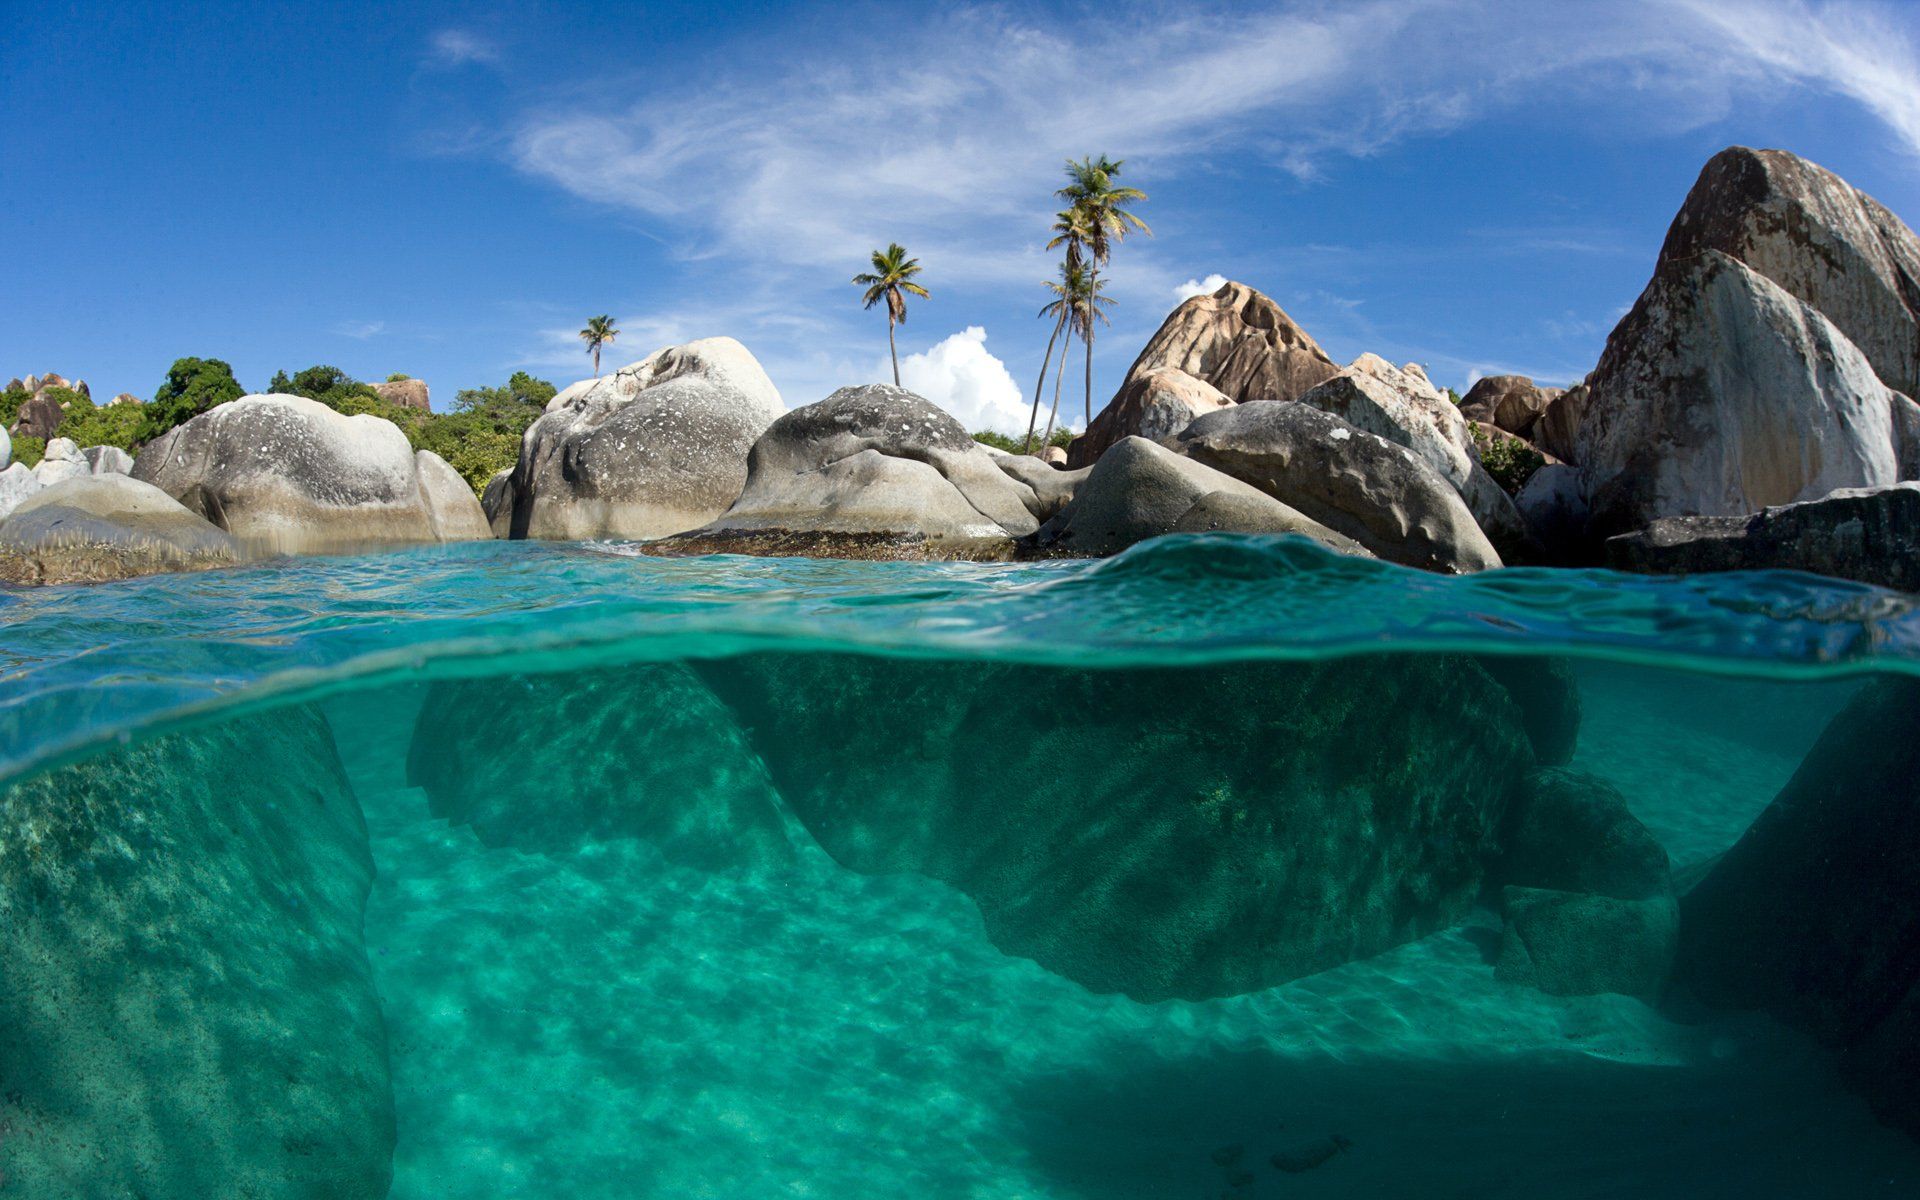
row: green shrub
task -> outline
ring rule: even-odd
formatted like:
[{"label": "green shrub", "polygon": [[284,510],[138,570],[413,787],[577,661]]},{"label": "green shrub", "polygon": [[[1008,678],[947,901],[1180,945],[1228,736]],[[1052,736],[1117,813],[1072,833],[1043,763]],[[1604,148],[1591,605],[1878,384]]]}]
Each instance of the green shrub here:
[{"label": "green shrub", "polygon": [[10,389],[0,393],[0,426],[11,426],[17,419],[20,409],[30,397],[30,393],[20,389]]},{"label": "green shrub", "polygon": [[12,460],[28,467],[35,467],[44,457],[45,442],[40,439],[24,436],[13,436],[12,441]]},{"label": "green shrub", "polygon": [[171,366],[166,379],[151,402],[138,409],[143,418],[137,439],[143,442],[154,438],[222,403],[237,399],[246,393],[235,378],[229,364],[220,359],[178,358]]},{"label": "green shrub", "polygon": [[1525,442],[1515,437],[1492,437],[1479,423],[1473,423],[1471,429],[1483,466],[1499,485],[1510,494],[1517,494],[1534,472],[1545,464],[1545,458]]},{"label": "green shrub", "polygon": [[386,382],[391,383],[406,381],[412,377],[405,373],[396,372],[391,374],[387,377]]},{"label": "green shrub", "polygon": [[[976,442],[1015,454],[1022,453],[1026,440],[1024,436],[1010,436],[991,430],[974,431],[971,436]],[[1033,453],[1048,446],[1066,447],[1076,435],[1066,428],[1056,428],[1051,438],[1043,446],[1040,442],[1039,433],[1035,433]]]}]

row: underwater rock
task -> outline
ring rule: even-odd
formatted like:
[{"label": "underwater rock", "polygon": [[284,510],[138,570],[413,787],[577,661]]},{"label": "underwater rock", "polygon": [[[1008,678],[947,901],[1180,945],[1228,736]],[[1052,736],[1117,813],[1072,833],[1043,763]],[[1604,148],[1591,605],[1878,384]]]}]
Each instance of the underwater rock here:
[{"label": "underwater rock", "polygon": [[1920,591],[1920,484],[1907,482],[1876,488],[1840,489],[1814,500],[1766,508],[1750,517],[1671,517],[1653,522],[1646,529],[1608,539],[1605,546],[1609,564],[1617,569],[1652,574],[1772,569],[1798,570],[1906,591]]},{"label": "underwater rock", "polygon": [[362,919],[372,873],[365,828],[324,719],[309,708],[251,716],[106,752],[0,789],[0,1171],[10,1196],[166,1200],[249,1197],[255,1200],[380,1200],[388,1194],[395,1133],[385,1031],[362,940]]},{"label": "underwater rock", "polygon": [[1078,468],[1090,465],[1123,437],[1134,436],[1160,442],[1179,433],[1198,416],[1232,408],[1235,402],[1208,383],[1177,368],[1161,366],[1143,369],[1130,374],[1118,393],[1090,423],[1085,433],[1071,442],[1067,461],[1070,467]]},{"label": "underwater rock", "polygon": [[1078,487],[1072,501],[1036,533],[1034,548],[1041,556],[1103,556],[1115,554],[1142,540],[1173,532],[1294,533],[1304,535],[1337,552],[1371,557],[1359,543],[1322,525],[1245,482],[1141,438],[1125,438],[1098,461]]},{"label": "underwater rock", "polygon": [[1040,524],[1035,512],[1043,507],[1034,490],[994,464],[995,460],[953,417],[910,391],[886,384],[841,388],[823,401],[786,413],[768,427],[747,458],[745,487],[731,507],[702,527],[650,547],[657,553],[730,553],[885,559],[1004,559],[1012,557],[1014,539],[1031,534]]},{"label": "underwater rock", "polygon": [[1355,657],[1309,664],[1277,663],[1182,669],[1088,670],[981,662],[930,662],[822,654],[756,655],[704,662],[695,668],[733,708],[789,809],[837,861],[863,872],[916,871],[948,882],[976,900],[994,944],[1092,988],[1148,1001],[1241,995],[1368,956],[1454,923],[1477,898],[1510,791],[1534,766],[1514,701],[1471,659],[1446,656]]},{"label": "underwater rock", "polygon": [[1718,1007],[1761,1008],[1843,1052],[1843,1071],[1883,1119],[1920,1138],[1920,1042],[1909,1035],[1920,1030],[1920,680],[1884,677],[1865,686],[1831,723],[1779,795],[1703,880],[1682,898],[1679,976],[1701,1000]]},{"label": "underwater rock", "polygon": [[1632,813],[1618,790],[1600,778],[1565,768],[1547,768],[1534,773],[1513,799],[1502,836],[1503,852],[1495,877],[1503,884],[1530,888],[1589,893],[1627,900],[1640,900],[1671,894],[1671,871],[1666,849]]},{"label": "underwater rock", "polygon": [[1465,573],[1501,566],[1501,561],[1456,490],[1413,451],[1311,406],[1297,403],[1251,402],[1199,417],[1178,434],[1172,445],[1183,455],[1250,485],[1326,527],[1351,538],[1384,560],[1443,573]]},{"label": "underwater rock", "polygon": [[1335,1134],[1286,1152],[1275,1153],[1270,1159],[1273,1166],[1283,1173],[1300,1174],[1320,1167],[1351,1148],[1353,1144],[1351,1140],[1340,1134]]},{"label": "underwater rock", "polygon": [[0,520],[0,583],[47,584],[108,581],[167,571],[203,569],[237,562],[240,550],[235,540],[151,485],[117,474],[72,478],[34,493]]},{"label": "underwater rock", "polygon": [[1582,700],[1579,682],[1571,663],[1567,659],[1530,655],[1487,655],[1477,660],[1485,671],[1507,690],[1521,711],[1524,728],[1534,748],[1536,759],[1541,766],[1560,766],[1570,761],[1576,751],[1582,718]]},{"label": "underwater rock", "polygon": [[414,451],[394,424],[370,415],[346,416],[318,402],[293,395],[251,395],[217,406],[147,443],[134,462],[133,478],[152,484],[251,547],[293,554],[329,553],[379,546],[485,538],[487,526],[470,489],[461,481],[456,492],[446,479],[459,477],[434,455]]},{"label": "underwater rock", "polygon": [[1505,923],[1494,977],[1503,982],[1534,987],[1550,995],[1577,996],[1614,993],[1652,998],[1665,987],[1674,960],[1677,934],[1677,906],[1671,894],[1631,900],[1593,893],[1508,886],[1501,891]]},{"label": "underwater rock", "polygon": [[722,514],[740,495],[747,478],[749,449],[784,410],[780,396],[753,355],[734,338],[715,337],[667,347],[610,375],[570,386],[555,397],[524,436],[510,487],[512,537],[569,540],[604,538],[657,538],[695,528]]},{"label": "underwater rock", "polygon": [[408,782],[425,790],[434,815],[471,826],[484,844],[536,851],[572,850],[594,841],[631,837],[652,842],[670,859],[697,867],[764,866],[787,861],[792,853],[772,786],[727,709],[683,664],[643,664],[605,671],[433,683],[420,713],[408,758]]}]

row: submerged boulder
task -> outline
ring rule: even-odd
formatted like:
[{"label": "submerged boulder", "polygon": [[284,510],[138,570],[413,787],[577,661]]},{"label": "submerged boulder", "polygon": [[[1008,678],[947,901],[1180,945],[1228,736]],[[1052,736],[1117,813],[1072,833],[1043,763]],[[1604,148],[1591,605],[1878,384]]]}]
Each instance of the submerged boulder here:
[{"label": "submerged boulder", "polygon": [[349,551],[372,546],[464,540],[487,536],[486,522],[471,491],[436,455],[414,451],[394,424],[370,415],[345,416],[313,400],[291,395],[255,395],[219,405],[149,442],[136,459],[132,477],[156,486],[243,543],[274,551],[299,554]]},{"label": "submerged boulder", "polygon": [[1330,529],[1247,483],[1142,438],[1125,438],[1098,461],[1077,488],[1071,501],[1039,530],[1033,542],[1038,553],[1061,556],[1106,556],[1151,537],[1177,532],[1294,533],[1304,535],[1337,552],[1371,557],[1359,543]]},{"label": "submerged boulder", "polygon": [[1547,768],[1534,773],[1515,797],[1501,835],[1502,855],[1494,877],[1504,886],[1587,893],[1625,900],[1643,900],[1672,894],[1669,857],[1660,842],[1631,812],[1619,791],[1603,779],[1566,768]]},{"label": "submerged boulder", "polygon": [[1066,463],[1073,468],[1089,466],[1121,438],[1134,436],[1160,442],[1179,433],[1197,417],[1234,406],[1234,402],[1210,384],[1177,368],[1155,365],[1132,373],[1113,400],[1095,417],[1084,434],[1071,443]]},{"label": "submerged boulder", "polygon": [[75,477],[41,490],[24,500],[0,521],[0,583],[37,584],[108,581],[167,571],[200,569],[236,563],[240,550],[234,539],[153,486],[118,474]]},{"label": "submerged boulder", "polygon": [[[1171,313],[1128,370],[1127,384],[1157,368],[1172,368],[1198,380],[1234,402],[1297,399],[1309,389],[1339,373],[1340,368],[1273,300],[1244,284],[1228,282],[1211,294],[1190,297]],[[1117,431],[1108,444],[1122,436]]]},{"label": "submerged boulder", "polygon": [[1665,265],[1612,336],[1593,376],[1575,453],[1597,534],[1606,535],[1640,527],[1663,517],[1745,515],[1769,506],[1816,498],[1839,488],[1884,485],[1913,475],[1920,466],[1920,406],[1882,384],[1864,356],[1827,318],[1735,259],[1709,250],[1698,257]]},{"label": "submerged boulder", "polygon": [[1676,941],[1677,909],[1671,894],[1633,901],[1599,894],[1509,886],[1502,891],[1504,928],[1494,976],[1502,982],[1534,987],[1550,995],[1577,996],[1614,993],[1653,998],[1665,988],[1671,969]]},{"label": "submerged boulder", "polygon": [[1003,559],[1012,556],[1014,539],[1034,533],[1041,504],[1033,489],[997,466],[994,457],[948,414],[910,391],[884,384],[842,388],[824,400],[784,414],[755,442],[745,464],[745,489],[728,509],[702,527],[655,545],[662,553],[737,553],[885,559]]},{"label": "submerged boulder", "polygon": [[1445,573],[1466,573],[1502,565],[1459,493],[1425,461],[1404,447],[1307,404],[1253,402],[1203,416],[1181,431],[1173,443],[1181,454],[1253,486],[1317,522],[1352,539],[1383,560]]},{"label": "submerged boulder", "polygon": [[1920,680],[1884,677],[1865,686],[1832,721],[1785,787],[1745,834],[1682,900],[1680,977],[1700,999],[1719,1007],[1761,1008],[1841,1051],[1843,1072],[1886,1122],[1920,1137],[1920,1009]]},{"label": "submerged boulder", "polygon": [[1907,482],[1879,488],[1839,489],[1819,499],[1764,509],[1750,517],[1669,517],[1654,522],[1646,529],[1608,539],[1605,547],[1609,564],[1617,569],[1654,574],[1679,574],[1736,570],[1790,569],[1920,593],[1920,483]]},{"label": "submerged boulder", "polygon": [[696,528],[722,514],[740,495],[747,478],[749,449],[784,411],[778,392],[750,352],[733,338],[715,337],[664,348],[610,375],[573,385],[552,398],[544,415],[526,431],[510,486],[512,537],[572,540],[602,538],[657,538]]},{"label": "submerged boulder", "polygon": [[395,1130],[384,1026],[364,947],[361,922],[373,871],[360,811],[323,717],[299,707],[164,736],[0,787],[0,1179],[19,1196],[380,1200],[388,1194]]},{"label": "submerged boulder", "polygon": [[931,662],[821,654],[757,655],[700,663],[695,668],[734,709],[790,810],[840,863],[865,872],[917,871],[948,882],[976,900],[995,944],[1102,992],[1120,991],[1140,1000],[1199,999],[1252,992],[1379,952],[1457,921],[1475,902],[1512,787],[1534,763],[1514,701],[1470,658],[1416,655],[1184,668],[1082,670],[988,662]]}]

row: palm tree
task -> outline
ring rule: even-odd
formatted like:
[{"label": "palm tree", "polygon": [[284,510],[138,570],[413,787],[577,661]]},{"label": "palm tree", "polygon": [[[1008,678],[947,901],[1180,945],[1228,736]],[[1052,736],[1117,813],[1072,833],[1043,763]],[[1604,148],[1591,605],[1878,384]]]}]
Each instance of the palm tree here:
[{"label": "palm tree", "polygon": [[[1096,281],[1099,267],[1109,259],[1112,247],[1134,229],[1151,236],[1151,231],[1144,221],[1127,209],[1130,204],[1148,199],[1140,189],[1115,184],[1123,163],[1101,156],[1097,159],[1085,158],[1077,162],[1069,160],[1066,167],[1069,183],[1057,192],[1057,196],[1085,214],[1089,229],[1086,244]],[[1086,332],[1086,420],[1091,424],[1092,357],[1092,331],[1090,327]],[[1097,295],[1097,286],[1091,290]]]},{"label": "palm tree", "polygon": [[592,355],[595,378],[600,374],[600,357],[602,345],[616,340],[618,333],[614,319],[608,315],[601,315],[590,318],[586,326],[578,335],[586,344],[588,352]]},{"label": "palm tree", "polygon": [[[1047,244],[1047,250],[1066,246],[1066,254],[1062,269],[1063,283],[1068,272],[1080,266],[1084,257],[1084,248],[1092,231],[1085,212],[1075,208],[1070,208],[1057,214],[1052,230],[1055,235]],[[1036,383],[1036,388],[1030,412],[1030,423],[1022,453],[1031,453],[1032,439],[1037,420],[1037,410],[1053,348],[1066,322],[1068,313],[1065,306],[1056,302],[1043,307],[1039,315],[1057,317]],[[1046,286],[1058,296],[1062,294],[1062,285],[1047,281]],[[1062,348],[1063,363],[1066,351]]]},{"label": "palm tree", "polygon": [[895,386],[901,385],[894,335],[894,326],[906,320],[906,306],[903,292],[928,299],[929,293],[911,279],[922,270],[916,259],[908,258],[905,249],[897,243],[890,243],[885,251],[874,250],[871,257],[873,272],[854,276],[852,283],[866,288],[863,307],[870,309],[883,298],[887,301],[889,345]]},{"label": "palm tree", "polygon": [[[1105,281],[1097,280],[1091,264],[1070,264],[1063,272],[1062,285],[1050,285],[1061,293],[1056,303],[1064,306],[1070,321],[1069,337],[1077,333],[1085,343],[1091,344],[1095,319],[1104,324],[1111,324],[1103,310],[1113,303],[1104,294]],[[1059,405],[1060,387],[1067,355],[1064,347],[1056,375],[1053,405],[1042,445],[1050,443]]]}]

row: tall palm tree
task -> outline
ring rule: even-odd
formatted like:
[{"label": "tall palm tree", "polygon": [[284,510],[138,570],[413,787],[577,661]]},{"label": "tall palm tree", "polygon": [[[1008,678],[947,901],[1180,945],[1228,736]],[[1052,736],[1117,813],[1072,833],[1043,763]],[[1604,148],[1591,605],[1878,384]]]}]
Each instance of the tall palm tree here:
[{"label": "tall palm tree", "polygon": [[887,303],[889,345],[895,385],[900,386],[900,379],[894,333],[894,326],[906,320],[905,292],[927,299],[930,293],[911,279],[922,270],[917,259],[908,258],[905,249],[897,243],[890,243],[885,251],[874,250],[871,257],[873,272],[855,276],[851,283],[867,288],[863,298],[863,307],[870,309],[884,297]]},{"label": "tall palm tree", "polygon": [[600,358],[602,345],[616,340],[618,333],[614,319],[609,315],[601,315],[590,318],[586,326],[578,335],[586,344],[588,352],[592,355],[595,378],[600,375]]},{"label": "tall palm tree", "polygon": [[[1062,285],[1048,285],[1059,289],[1060,297],[1056,302],[1064,306],[1070,320],[1069,335],[1078,334],[1084,342],[1091,343],[1094,323],[1111,324],[1103,310],[1111,306],[1112,301],[1104,295],[1105,281],[1098,280],[1090,263],[1070,264],[1063,274]],[[1060,387],[1067,355],[1064,347],[1056,375],[1053,405],[1042,445],[1050,443],[1059,407]]]},{"label": "tall palm tree", "polygon": [[[1092,230],[1085,212],[1075,208],[1069,208],[1057,214],[1052,230],[1055,236],[1046,244],[1049,250],[1065,246],[1066,253],[1062,268],[1063,283],[1068,272],[1078,267],[1084,259],[1084,249]],[[1030,423],[1022,453],[1031,453],[1033,436],[1037,421],[1037,410],[1054,345],[1066,324],[1068,312],[1064,305],[1056,302],[1043,307],[1039,315],[1057,317],[1036,383],[1036,388],[1030,412]],[[1061,285],[1050,281],[1044,284],[1058,296],[1062,294]],[[1063,346],[1062,363],[1067,352]]]},{"label": "tall palm tree", "polygon": [[[1128,210],[1128,205],[1148,198],[1142,190],[1115,183],[1123,164],[1101,155],[1098,159],[1088,158],[1067,163],[1068,184],[1056,193],[1059,198],[1085,213],[1089,230],[1086,245],[1096,281],[1099,267],[1109,259],[1112,247],[1135,229],[1151,236],[1151,231],[1144,221]],[[1086,420],[1091,423],[1092,365],[1093,341],[1089,327],[1086,339]]]}]

